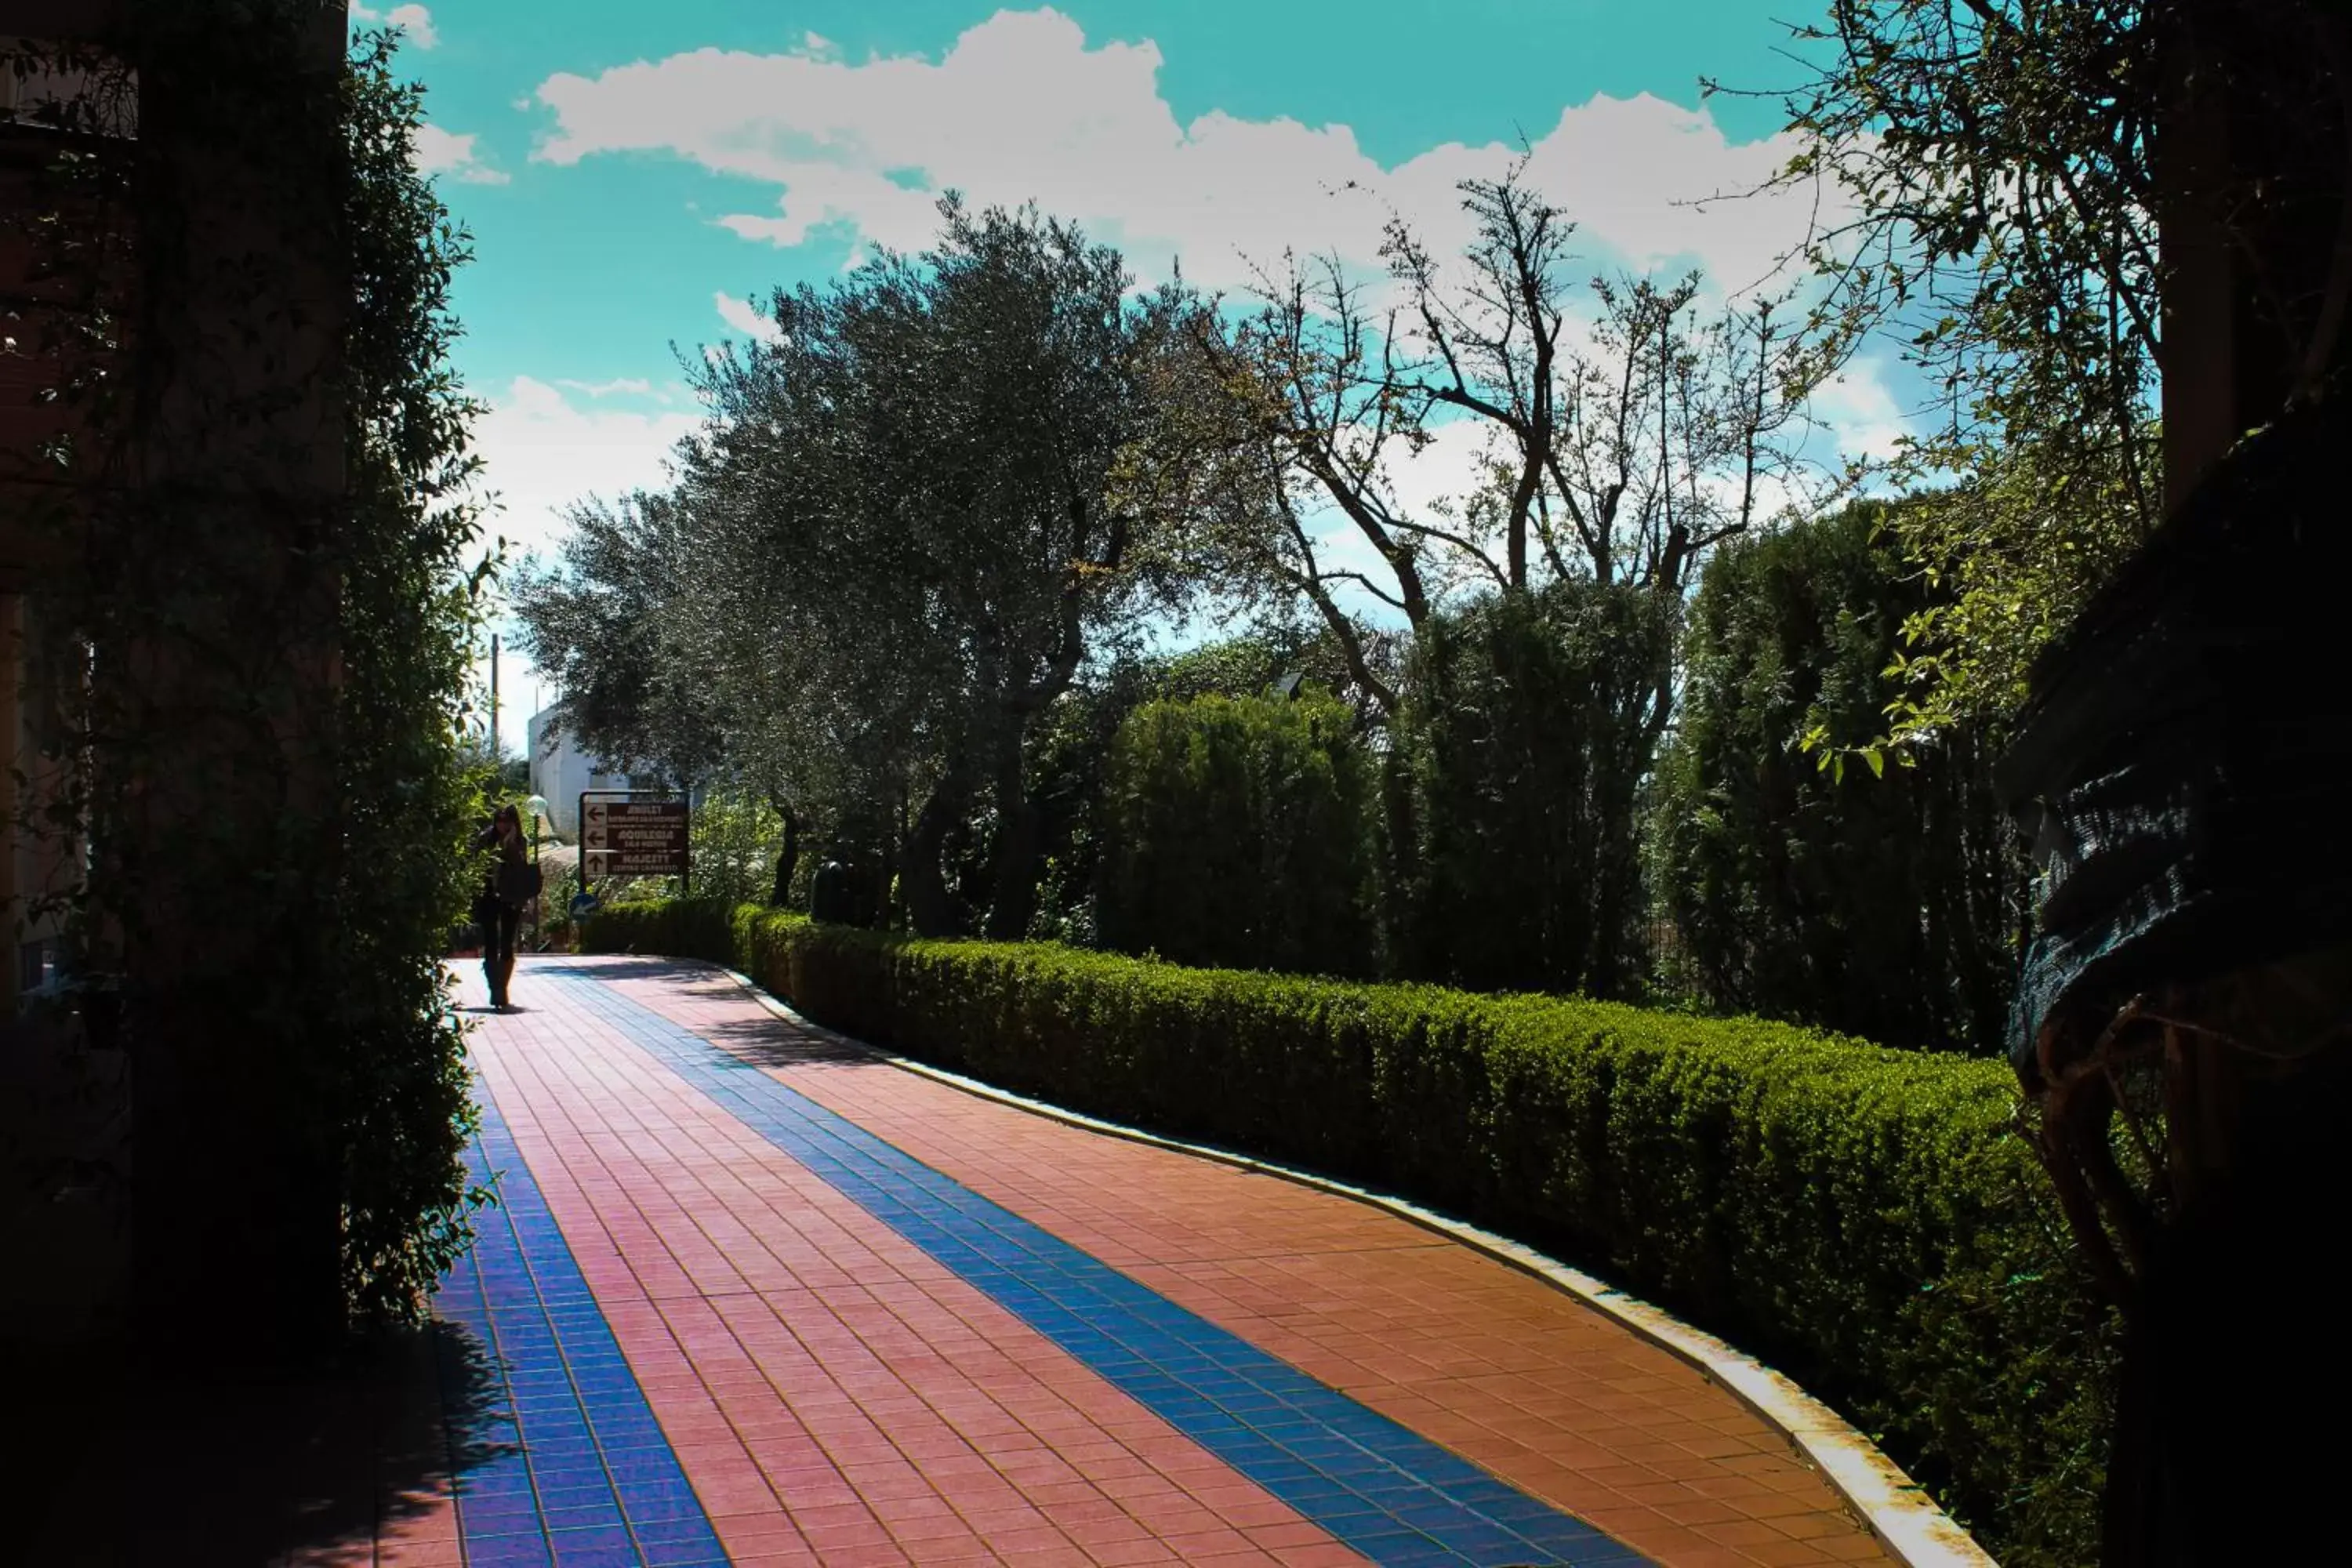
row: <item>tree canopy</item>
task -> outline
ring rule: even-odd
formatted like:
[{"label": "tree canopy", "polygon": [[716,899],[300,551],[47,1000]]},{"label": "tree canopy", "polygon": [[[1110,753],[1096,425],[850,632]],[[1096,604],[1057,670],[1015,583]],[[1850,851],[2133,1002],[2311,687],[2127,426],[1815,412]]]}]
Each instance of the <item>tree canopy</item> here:
[{"label": "tree canopy", "polygon": [[[919,255],[883,254],[828,286],[776,293],[762,341],[717,352],[694,371],[710,418],[684,449],[675,494],[637,500],[617,515],[587,514],[560,568],[532,578],[520,597],[532,647],[567,679],[565,712],[608,744],[703,746],[776,796],[856,798],[901,881],[908,912],[920,930],[955,931],[976,898],[992,933],[1023,935],[1034,908],[1039,827],[1023,777],[1024,741],[1092,653],[1129,639],[1145,616],[1181,610],[1190,582],[1175,566],[1174,531],[1212,470],[1167,386],[1166,365],[1201,306],[1179,287],[1136,296],[1118,253],[1034,210],[972,212],[950,195],[937,245]],[[944,860],[951,833],[984,800],[988,844],[974,887],[950,888]]]},{"label": "tree canopy", "polygon": [[[1338,259],[1289,257],[1261,272],[1252,311],[1206,320],[1201,346],[1226,389],[1237,437],[1249,441],[1272,505],[1220,514],[1206,552],[1228,592],[1298,595],[1351,650],[1365,638],[1349,600],[1380,602],[1417,632],[1456,590],[1520,592],[1558,580],[1633,584],[1675,601],[1712,546],[1764,522],[1810,474],[1798,457],[1809,394],[1834,360],[1836,333],[1768,295],[1704,308],[1702,278],[1597,277],[1576,282],[1572,219],[1512,168],[1501,179],[1465,181],[1458,189],[1475,235],[1462,256],[1439,257],[1402,218],[1389,225],[1383,285],[1353,277]],[[1440,440],[1467,433],[1478,442],[1480,477],[1468,492],[1414,508],[1399,486],[1404,467]],[[1362,657],[1354,676],[1386,711],[1399,700],[1393,683]],[[1351,549],[1317,530],[1312,514],[1326,508],[1344,521]],[[1650,689],[1661,710],[1669,700],[1663,671]]]},{"label": "tree canopy", "polygon": [[[2029,667],[2227,446],[2331,375],[2342,357],[2352,272],[2339,202],[2352,35],[2339,8],[2289,0],[2091,0],[2056,6],[2022,0],[1836,0],[1826,22],[1798,27],[1801,56],[1824,62],[1786,107],[1806,144],[1783,178],[1832,183],[1851,217],[1818,237],[1812,257],[1843,320],[1891,336],[1927,377],[1933,422],[1907,444],[1896,477],[1933,493],[1889,520],[1918,570],[1953,590],[1911,620],[1886,738],[1900,745],[2016,709]],[[2196,363],[2196,374],[2173,374],[2158,420],[2158,372]]]},{"label": "tree canopy", "polygon": [[1686,982],[1717,1007],[1807,1022],[1896,1045],[1994,1052],[2002,1038],[2025,890],[2022,862],[1991,784],[1994,748],[1981,725],[1958,727],[1895,765],[1821,771],[1801,752],[1806,736],[1861,748],[1876,737],[1896,678],[1887,670],[1905,626],[1937,597],[1905,563],[1881,502],[1863,504],[1728,548],[1711,563],[1694,602],[1681,724],[1659,770],[1654,852]]}]

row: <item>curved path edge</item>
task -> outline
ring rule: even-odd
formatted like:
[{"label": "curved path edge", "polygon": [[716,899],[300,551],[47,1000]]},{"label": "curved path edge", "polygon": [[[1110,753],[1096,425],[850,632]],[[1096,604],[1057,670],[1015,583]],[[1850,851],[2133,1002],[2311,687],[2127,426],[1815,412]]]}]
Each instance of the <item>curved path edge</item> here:
[{"label": "curved path edge", "polygon": [[1906,1568],[1997,1568],[1994,1560],[1896,1464],[1852,1425],[1790,1379],[1727,1343],[1620,1289],[1519,1243],[1384,1194],[1221,1148],[1175,1139],[1068,1110],[886,1050],[813,1022],[737,970],[712,963],[772,1016],[813,1034],[868,1053],[877,1060],[970,1094],[1079,1128],[1248,1170],[1370,1205],[1525,1272],[1569,1294],[1697,1370],[1787,1438],[1864,1520],[1875,1538]]}]

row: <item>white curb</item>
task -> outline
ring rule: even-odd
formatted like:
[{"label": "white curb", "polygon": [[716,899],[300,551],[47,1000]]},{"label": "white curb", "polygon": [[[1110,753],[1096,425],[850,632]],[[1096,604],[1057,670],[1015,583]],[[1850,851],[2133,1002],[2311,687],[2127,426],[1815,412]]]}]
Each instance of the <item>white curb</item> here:
[{"label": "white curb", "polygon": [[1658,1309],[1519,1243],[1381,1194],[1217,1148],[1168,1138],[1031,1099],[887,1051],[811,1022],[739,972],[714,963],[772,1016],[811,1034],[870,1055],[877,1060],[971,1094],[1080,1128],[1262,1173],[1373,1205],[1524,1271],[1564,1291],[1696,1368],[1783,1435],[1862,1517],[1876,1538],[1906,1568],[1998,1568],[1993,1559],[1895,1464],[1851,1425],[1790,1379],[1713,1336],[1691,1328]]}]

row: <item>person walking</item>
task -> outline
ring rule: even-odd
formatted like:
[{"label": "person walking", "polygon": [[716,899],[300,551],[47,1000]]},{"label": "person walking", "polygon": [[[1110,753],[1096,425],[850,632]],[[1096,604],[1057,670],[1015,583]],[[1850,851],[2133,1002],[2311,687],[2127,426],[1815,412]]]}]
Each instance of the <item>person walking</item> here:
[{"label": "person walking", "polygon": [[481,930],[484,971],[492,1008],[502,1013],[509,1010],[509,991],[522,910],[539,891],[539,868],[530,862],[518,808],[510,803],[499,806],[491,823],[476,837],[474,848],[494,850],[494,857],[474,906],[475,921]]}]

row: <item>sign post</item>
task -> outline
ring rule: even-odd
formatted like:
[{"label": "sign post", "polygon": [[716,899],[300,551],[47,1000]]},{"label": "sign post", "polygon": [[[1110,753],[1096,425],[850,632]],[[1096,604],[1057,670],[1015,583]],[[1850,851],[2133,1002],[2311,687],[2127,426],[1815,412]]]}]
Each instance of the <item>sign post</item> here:
[{"label": "sign post", "polygon": [[690,876],[688,802],[668,792],[632,791],[588,791],[580,795],[580,884],[582,899],[587,898],[593,866],[594,876],[635,875],[677,876],[685,887]]}]

